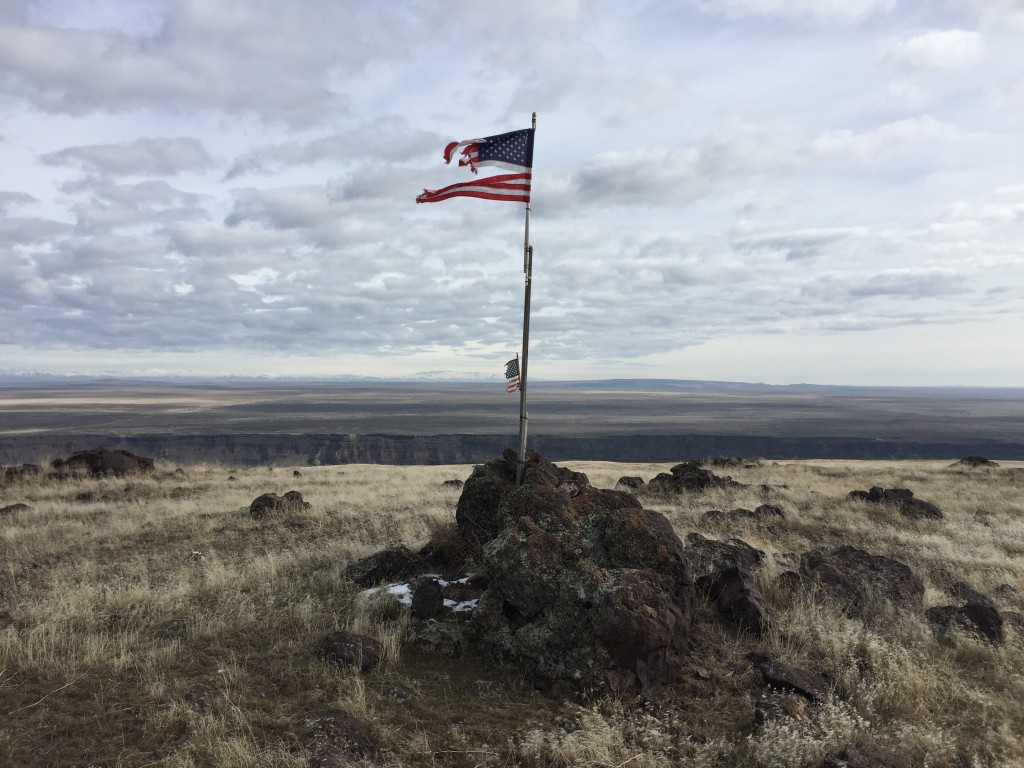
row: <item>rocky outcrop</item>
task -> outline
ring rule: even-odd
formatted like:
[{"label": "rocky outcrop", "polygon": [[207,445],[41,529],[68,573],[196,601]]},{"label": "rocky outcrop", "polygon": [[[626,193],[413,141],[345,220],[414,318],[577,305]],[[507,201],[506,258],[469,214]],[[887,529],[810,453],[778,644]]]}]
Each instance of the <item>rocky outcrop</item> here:
[{"label": "rocky outcrop", "polygon": [[311,508],[310,504],[304,501],[300,491],[290,491],[279,497],[276,493],[266,493],[254,499],[249,508],[249,514],[255,520],[262,520],[269,516],[284,516],[299,513]]},{"label": "rocky outcrop", "polygon": [[57,476],[86,477],[123,477],[128,475],[152,472],[154,465],[153,459],[137,456],[125,450],[109,450],[104,447],[76,452],[65,459],[55,459],[51,465]]},{"label": "rocky outcrop", "polygon": [[855,615],[867,608],[873,599],[883,599],[903,608],[917,612],[922,609],[924,590],[923,582],[908,566],[896,560],[872,554],[848,545],[844,546],[816,548],[800,555],[799,573],[804,580],[842,605],[848,614]]},{"label": "rocky outcrop", "polygon": [[997,462],[978,456],[967,456],[950,465],[952,467],[966,467],[971,468],[984,467],[995,468],[999,466]]},{"label": "rocky outcrop", "polygon": [[699,492],[714,488],[736,488],[744,486],[728,477],[722,478],[709,471],[702,468],[698,462],[683,462],[672,467],[669,473],[661,473],[649,481],[647,488],[650,492],[666,494],[676,494],[688,492]]},{"label": "rocky outcrop", "polygon": [[942,520],[943,515],[940,509],[934,504],[915,498],[913,492],[908,489],[884,489],[875,485],[868,491],[855,490],[848,493],[848,498],[879,504],[888,504],[896,507],[906,518],[921,519]]},{"label": "rocky outcrop", "polygon": [[554,465],[528,451],[523,486],[515,488],[515,453],[507,450],[503,457],[475,469],[465,486],[457,511],[457,524],[464,535],[477,541],[488,584],[472,617],[472,632],[480,647],[494,656],[512,661],[536,683],[621,693],[657,690],[678,677],[690,627],[693,591],[681,542],[665,516],[644,509],[634,496],[624,492],[592,488],[586,476]]}]

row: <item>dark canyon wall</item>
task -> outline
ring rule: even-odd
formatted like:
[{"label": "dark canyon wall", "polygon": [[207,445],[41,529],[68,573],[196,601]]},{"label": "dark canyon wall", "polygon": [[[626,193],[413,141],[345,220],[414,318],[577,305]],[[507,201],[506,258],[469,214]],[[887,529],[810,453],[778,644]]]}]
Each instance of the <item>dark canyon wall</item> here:
[{"label": "dark canyon wall", "polygon": [[[236,465],[301,465],[367,463],[402,464],[469,464],[487,461],[518,443],[517,435],[435,435],[431,436],[314,434],[150,435],[117,437],[106,435],[30,435],[0,436],[0,464],[39,463],[83,449],[97,447],[120,448],[175,464],[212,463]],[[997,460],[1024,460],[1024,443],[997,441],[927,442],[893,441],[840,437],[799,438],[785,437],[691,435],[635,435],[599,437],[531,436],[530,447],[556,460],[586,460],[672,462],[706,457],[729,456],[769,459],[952,459],[976,454]]]}]

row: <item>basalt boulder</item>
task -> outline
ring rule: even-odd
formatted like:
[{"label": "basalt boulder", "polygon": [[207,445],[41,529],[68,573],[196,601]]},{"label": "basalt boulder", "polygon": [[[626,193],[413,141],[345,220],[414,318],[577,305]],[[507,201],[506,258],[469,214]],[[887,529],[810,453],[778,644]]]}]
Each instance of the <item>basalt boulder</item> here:
[{"label": "basalt boulder", "polygon": [[269,516],[295,514],[311,508],[310,504],[304,501],[300,491],[290,491],[279,497],[276,493],[266,493],[254,499],[249,508],[249,515],[256,520],[261,520]]},{"label": "basalt boulder", "polygon": [[637,491],[643,490],[645,486],[645,482],[642,477],[636,476],[624,476],[619,478],[616,484],[616,489],[624,490]]},{"label": "basalt boulder", "polygon": [[765,558],[765,553],[753,547],[741,539],[716,540],[707,538],[696,532],[692,532],[686,536],[685,554],[691,573],[695,577],[711,575],[718,571],[734,566],[738,566],[747,570],[753,570],[761,566]]},{"label": "basalt boulder", "polygon": [[649,481],[647,488],[650,492],[666,494],[678,494],[688,492],[698,492],[713,488],[736,488],[744,486],[728,477],[720,477],[708,470],[703,469],[698,462],[691,461],[678,464],[672,467],[669,473],[661,473]]},{"label": "basalt boulder", "polygon": [[77,452],[65,459],[57,459],[52,462],[52,466],[58,476],[89,477],[120,477],[151,472],[154,467],[154,459],[137,456],[125,450],[112,450],[104,448],[97,448]]},{"label": "basalt boulder", "polygon": [[1001,644],[1004,639],[1003,627],[1004,621],[1003,615],[990,600],[969,600],[961,607],[951,605],[931,607],[925,613],[926,619],[941,636],[954,626],[975,633],[995,645]]},{"label": "basalt boulder", "polygon": [[937,506],[929,502],[915,498],[913,492],[908,489],[894,488],[890,490],[875,486],[867,491],[854,490],[848,494],[848,498],[859,500],[871,503],[886,504],[896,507],[904,516],[915,519],[924,519],[939,520],[943,519],[943,514]]},{"label": "basalt boulder", "polygon": [[737,626],[759,635],[766,631],[773,618],[773,611],[754,583],[751,574],[745,569],[735,565],[720,570],[712,575],[699,577],[696,583],[697,589],[708,596],[723,617]]},{"label": "basalt boulder", "polygon": [[346,571],[348,577],[361,586],[368,587],[387,581],[399,581],[419,572],[424,564],[423,558],[410,550],[403,544],[390,546],[369,556],[349,565]]},{"label": "basalt boulder", "polygon": [[[503,497],[511,490],[515,489],[517,469],[517,459],[515,450],[507,449],[500,458],[474,468],[470,477],[464,484],[456,509],[456,522],[463,538],[469,542],[482,544],[492,539],[498,532],[500,524],[497,518],[498,508]],[[558,467],[542,459],[535,453],[528,451],[528,460],[524,466],[524,482],[559,488],[568,491],[569,495],[577,495],[589,487],[589,480],[585,474]]]},{"label": "basalt boulder", "polygon": [[457,522],[464,535],[480,542],[480,560],[488,585],[471,620],[471,631],[481,651],[514,663],[541,688],[569,688],[625,695],[638,692],[655,692],[678,677],[692,619],[693,588],[682,543],[664,515],[646,510],[631,493],[592,488],[586,475],[555,466],[532,451],[527,453],[523,485],[515,487],[516,456],[508,450],[502,458],[476,469],[467,481],[458,507]]},{"label": "basalt boulder", "polygon": [[383,655],[383,646],[377,641],[369,637],[349,632],[345,630],[336,630],[326,636],[316,651],[316,655],[326,662],[344,667],[351,667],[363,672],[367,672],[378,665]]},{"label": "basalt boulder", "polygon": [[804,580],[841,604],[849,615],[856,615],[868,607],[873,600],[882,599],[902,608],[917,612],[922,609],[924,592],[923,582],[907,565],[894,559],[872,554],[851,546],[841,546],[816,548],[800,555],[799,571]]}]

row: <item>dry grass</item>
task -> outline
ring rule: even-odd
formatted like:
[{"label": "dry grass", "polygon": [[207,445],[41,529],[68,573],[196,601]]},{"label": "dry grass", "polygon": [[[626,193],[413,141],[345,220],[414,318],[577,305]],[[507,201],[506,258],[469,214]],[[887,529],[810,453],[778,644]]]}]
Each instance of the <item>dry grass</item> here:
[{"label": "dry grass", "polygon": [[[407,617],[390,605],[365,601],[344,574],[346,564],[395,541],[417,546],[449,528],[458,493],[441,487],[443,479],[467,477],[471,467],[303,467],[299,479],[287,468],[234,471],[229,467],[190,466],[182,477],[161,466],[153,477],[129,480],[29,481],[0,484],[0,506],[24,501],[34,509],[0,518],[0,766],[307,766],[313,744],[295,715],[312,709],[339,708],[360,719],[382,749],[376,764],[395,766],[818,766],[825,755],[851,744],[874,747],[894,766],[956,766],[957,754],[982,766],[1024,765],[1024,640],[1010,628],[998,648],[959,632],[937,641],[922,619],[879,606],[857,621],[776,582],[795,554],[821,544],[848,543],[907,562],[926,581],[926,605],[952,603],[945,591],[962,579],[989,595],[1005,583],[1017,591],[997,599],[1002,610],[1024,610],[1024,474],[1017,463],[992,470],[949,470],[947,462],[816,462],[717,470],[753,487],[672,498],[644,497],[644,504],[667,515],[682,536],[693,530],[714,538],[739,537],[772,555],[758,581],[780,613],[768,636],[757,641],[709,618],[697,628],[692,666],[710,675],[689,674],[659,702],[563,702],[541,697],[510,669],[494,669],[473,656],[453,661],[424,655],[401,644]],[[752,712],[763,690],[743,656],[754,648],[835,676],[834,696],[797,717],[755,725]],[[385,664],[365,676],[324,665],[311,654],[326,633],[340,626],[368,634],[385,643]],[[848,490],[873,486],[906,487],[944,509],[944,522],[909,522],[894,511],[846,500]],[[259,493],[299,490],[313,508],[302,516],[253,522],[245,509]],[[621,475],[652,476],[667,466],[573,461],[597,485],[611,488]],[[789,514],[769,525],[749,520],[706,522],[705,510],[755,506],[766,501],[780,504]],[[414,698],[396,703],[382,694],[392,684],[412,689]],[[481,700],[478,680],[499,681],[500,695]]]}]

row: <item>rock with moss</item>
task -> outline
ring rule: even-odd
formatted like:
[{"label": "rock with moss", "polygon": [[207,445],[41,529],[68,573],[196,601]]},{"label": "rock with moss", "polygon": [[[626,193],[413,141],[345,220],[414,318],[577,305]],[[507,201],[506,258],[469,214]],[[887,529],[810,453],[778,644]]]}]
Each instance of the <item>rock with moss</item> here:
[{"label": "rock with moss", "polygon": [[515,454],[507,451],[504,457],[474,471],[464,488],[459,527],[480,542],[482,564],[488,585],[471,620],[474,636],[483,650],[514,663],[539,685],[559,689],[567,685],[580,689],[621,694],[656,691],[678,677],[692,619],[693,588],[681,542],[666,517],[648,510],[630,493],[593,488],[585,475],[558,467],[529,451],[522,486],[515,487]]}]

